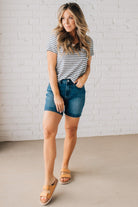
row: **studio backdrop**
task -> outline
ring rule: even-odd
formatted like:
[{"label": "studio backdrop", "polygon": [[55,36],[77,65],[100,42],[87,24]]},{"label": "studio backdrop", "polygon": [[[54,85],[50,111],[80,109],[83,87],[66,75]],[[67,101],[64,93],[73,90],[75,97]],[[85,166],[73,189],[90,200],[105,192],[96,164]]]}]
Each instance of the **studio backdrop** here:
[{"label": "studio backdrop", "polygon": [[[138,133],[138,44],[138,4],[137,0],[128,1],[124,0],[77,0],[83,11],[90,30],[88,34],[92,37],[94,45],[94,56],[92,57],[91,70],[86,86],[86,102],[79,125],[78,132],[78,137],[84,137],[110,135],[129,134],[134,134]],[[49,79],[48,75],[46,53],[46,48],[48,40],[53,28],[57,26],[57,11],[60,5],[70,1],[56,0],[1,0],[0,3],[0,141],[35,140],[43,139],[42,122],[46,91]],[[65,134],[63,121],[65,116],[60,123],[57,138],[64,138]]]}]

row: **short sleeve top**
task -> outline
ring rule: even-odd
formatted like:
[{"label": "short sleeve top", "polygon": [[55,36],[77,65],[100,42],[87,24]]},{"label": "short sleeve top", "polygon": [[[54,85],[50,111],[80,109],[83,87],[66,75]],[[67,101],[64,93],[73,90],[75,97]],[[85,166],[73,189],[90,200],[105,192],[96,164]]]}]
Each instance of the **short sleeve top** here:
[{"label": "short sleeve top", "polygon": [[[57,36],[56,34],[52,34],[49,39],[47,47],[47,51],[49,51],[53,52],[57,54],[57,59],[56,70],[58,82],[59,81],[63,79],[70,79],[74,82],[75,80],[86,72],[88,58],[86,52],[83,48],[79,51],[78,50],[79,54],[77,52],[68,54],[64,53],[62,48],[60,47],[58,51],[57,48]],[[94,54],[93,45],[93,41],[91,37],[89,37],[90,39],[90,43],[89,41],[90,47],[90,56],[93,56]]]}]

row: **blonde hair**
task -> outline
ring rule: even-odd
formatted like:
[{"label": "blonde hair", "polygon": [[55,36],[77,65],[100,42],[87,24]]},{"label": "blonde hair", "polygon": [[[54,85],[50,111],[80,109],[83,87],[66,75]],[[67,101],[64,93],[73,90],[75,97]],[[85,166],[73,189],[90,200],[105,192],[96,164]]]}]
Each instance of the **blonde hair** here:
[{"label": "blonde hair", "polygon": [[[68,3],[61,5],[58,11],[58,24],[56,28],[53,30],[56,32],[57,36],[57,45],[58,51],[60,46],[62,47],[64,52],[67,53],[74,53],[73,48],[72,50],[72,46],[76,52],[80,50],[82,48],[86,51],[88,58],[90,55],[90,48],[89,41],[90,43],[90,39],[86,34],[88,30],[89,32],[88,26],[85,19],[84,15],[80,7],[77,3]],[[65,10],[66,10],[69,9],[72,14],[74,18],[75,24],[76,25],[75,32],[79,42],[73,47],[72,43],[73,43],[74,38],[65,30],[62,24],[62,16]]]}]

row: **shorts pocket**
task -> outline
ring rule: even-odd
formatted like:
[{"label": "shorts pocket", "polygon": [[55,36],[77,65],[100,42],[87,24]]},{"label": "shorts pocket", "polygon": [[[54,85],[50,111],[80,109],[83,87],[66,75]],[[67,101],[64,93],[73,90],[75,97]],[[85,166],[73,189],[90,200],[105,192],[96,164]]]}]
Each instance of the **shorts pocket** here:
[{"label": "shorts pocket", "polygon": [[85,92],[85,85],[82,85],[84,86],[80,88],[75,85],[78,83],[76,83],[74,84],[76,88],[80,90],[84,90]]}]

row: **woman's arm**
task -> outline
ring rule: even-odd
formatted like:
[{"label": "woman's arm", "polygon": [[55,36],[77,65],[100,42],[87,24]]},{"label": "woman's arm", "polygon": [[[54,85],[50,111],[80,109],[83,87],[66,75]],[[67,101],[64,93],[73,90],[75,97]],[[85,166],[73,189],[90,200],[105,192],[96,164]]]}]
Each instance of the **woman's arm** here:
[{"label": "woman's arm", "polygon": [[52,90],[54,95],[54,99],[57,110],[58,111],[61,113],[64,109],[64,103],[63,99],[60,94],[60,92],[58,86],[57,76],[55,68],[57,63],[57,54],[53,52],[49,51],[47,51],[47,56],[48,68],[49,80],[51,87]]},{"label": "woman's arm", "polygon": [[87,65],[86,72],[75,81],[76,84],[77,82],[76,86],[79,88],[82,88],[88,78],[90,72],[90,68],[92,57],[93,56],[89,57],[88,62],[87,60]]}]

